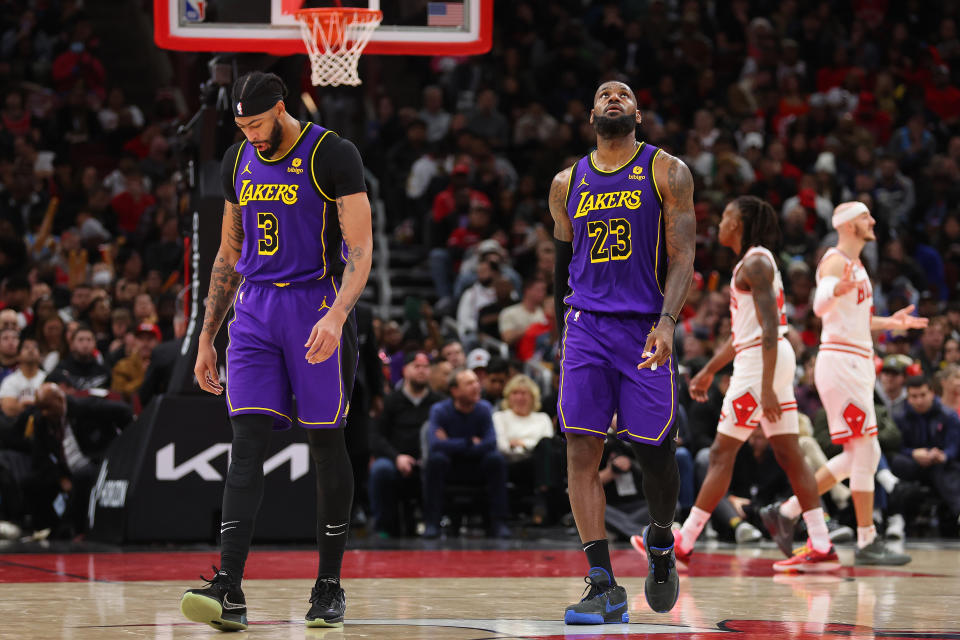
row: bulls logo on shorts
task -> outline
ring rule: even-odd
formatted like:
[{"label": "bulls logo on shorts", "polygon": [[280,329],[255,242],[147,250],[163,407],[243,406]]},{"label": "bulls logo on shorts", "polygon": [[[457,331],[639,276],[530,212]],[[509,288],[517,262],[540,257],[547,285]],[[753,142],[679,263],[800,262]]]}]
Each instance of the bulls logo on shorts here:
[{"label": "bulls logo on shorts", "polygon": [[751,393],[748,391],[743,394],[733,399],[732,404],[735,416],[735,421],[738,426],[753,426],[748,422],[758,407],[758,403]]},{"label": "bulls logo on shorts", "polygon": [[847,404],[842,413],[842,417],[855,437],[864,434],[864,429],[866,417],[866,412],[852,402]]}]

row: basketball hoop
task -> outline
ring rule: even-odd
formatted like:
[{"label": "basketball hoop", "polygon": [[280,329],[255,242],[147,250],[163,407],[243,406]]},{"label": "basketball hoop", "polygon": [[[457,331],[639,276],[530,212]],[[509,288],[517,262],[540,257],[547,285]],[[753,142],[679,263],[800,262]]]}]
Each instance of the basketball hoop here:
[{"label": "basketball hoop", "polygon": [[342,84],[354,86],[361,84],[357,71],[360,56],[384,17],[380,10],[349,8],[318,8],[297,10],[294,15],[300,25],[300,29],[311,63],[311,83],[316,86],[338,86]]}]

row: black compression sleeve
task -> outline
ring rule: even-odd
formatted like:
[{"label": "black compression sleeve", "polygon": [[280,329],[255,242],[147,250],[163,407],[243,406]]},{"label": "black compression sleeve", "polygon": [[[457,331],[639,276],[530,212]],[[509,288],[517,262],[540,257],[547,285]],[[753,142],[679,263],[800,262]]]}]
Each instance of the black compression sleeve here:
[{"label": "black compression sleeve", "polygon": [[569,291],[569,266],[573,256],[572,242],[564,241],[554,238],[555,249],[555,266],[554,297],[556,320],[558,331],[562,334],[564,327],[564,317],[565,305],[563,301]]}]

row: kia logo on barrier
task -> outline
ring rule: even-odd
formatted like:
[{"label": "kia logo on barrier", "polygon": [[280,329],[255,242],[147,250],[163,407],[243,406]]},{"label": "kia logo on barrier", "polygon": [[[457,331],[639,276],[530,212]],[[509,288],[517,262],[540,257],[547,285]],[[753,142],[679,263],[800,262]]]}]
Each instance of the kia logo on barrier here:
[{"label": "kia logo on barrier", "polygon": [[[162,481],[177,481],[194,471],[205,481],[223,481],[223,476],[210,463],[227,452],[229,466],[229,452],[232,446],[228,443],[217,443],[179,464],[175,464],[175,443],[170,443],[156,451],[156,479]],[[289,445],[264,461],[264,475],[268,474],[280,467],[289,461],[290,481],[296,481],[308,473],[310,460],[309,449],[307,443],[295,443]]]}]

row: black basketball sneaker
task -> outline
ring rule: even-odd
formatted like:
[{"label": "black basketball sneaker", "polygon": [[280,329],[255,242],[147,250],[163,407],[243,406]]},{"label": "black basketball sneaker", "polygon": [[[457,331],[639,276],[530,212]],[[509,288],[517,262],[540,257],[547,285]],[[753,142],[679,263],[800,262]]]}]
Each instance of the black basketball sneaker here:
[{"label": "black basketball sneaker", "polygon": [[305,617],[307,627],[342,627],[345,613],[345,595],[339,581],[334,578],[318,578],[312,590],[310,600],[311,606]]},{"label": "black basketball sneaker", "polygon": [[589,572],[588,576],[584,579],[588,586],[583,599],[578,603],[568,606],[565,611],[564,622],[569,625],[585,625],[619,623],[629,623],[629,617],[626,591],[622,586],[610,584],[610,576],[602,567],[592,567]]},{"label": "black basketball sneaker", "polygon": [[205,623],[216,629],[224,631],[237,631],[247,629],[247,612],[244,595],[238,583],[226,572],[213,567],[215,574],[212,579],[201,578],[208,583],[206,587],[187,590],[181,598],[180,609],[183,615],[191,621]]}]

